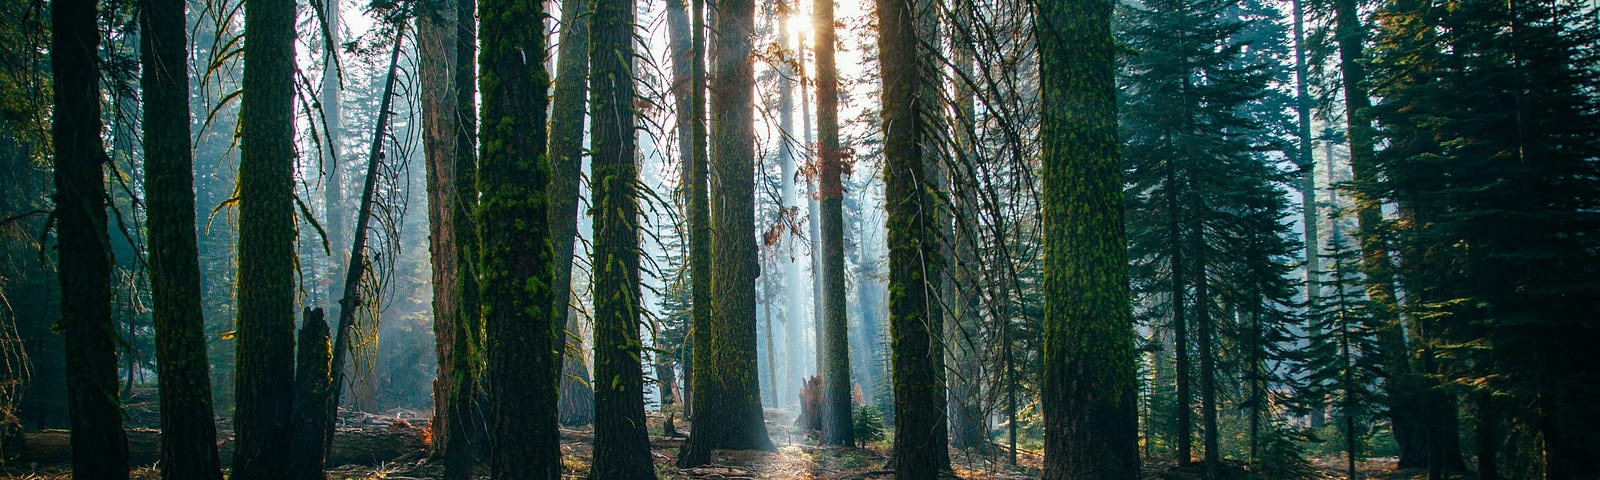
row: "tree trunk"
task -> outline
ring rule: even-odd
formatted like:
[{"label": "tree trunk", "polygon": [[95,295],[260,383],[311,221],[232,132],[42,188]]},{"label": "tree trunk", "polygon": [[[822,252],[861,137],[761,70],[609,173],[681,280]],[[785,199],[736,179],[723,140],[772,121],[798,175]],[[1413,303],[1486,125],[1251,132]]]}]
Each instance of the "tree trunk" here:
[{"label": "tree trunk", "polygon": [[890,327],[894,391],[895,435],[889,461],[897,479],[928,479],[937,477],[946,454],[944,397],[938,323],[942,319],[931,312],[938,275],[933,266],[940,264],[940,239],[933,210],[936,202],[931,197],[931,169],[925,151],[927,130],[921,113],[924,109],[926,83],[919,45],[917,0],[877,0],[877,10],[880,26],[881,78],[896,80],[883,86],[882,120],[884,127],[885,183],[890,273]]},{"label": "tree trunk", "polygon": [[481,114],[483,126],[478,181],[481,192],[476,218],[481,240],[480,291],[486,335],[487,380],[491,406],[490,419],[491,476],[497,479],[524,478],[559,480],[561,468],[557,418],[557,394],[554,323],[558,313],[551,311],[555,272],[549,214],[550,161],[546,154],[545,122],[549,83],[544,63],[543,2],[526,0],[484,0],[481,10],[494,13],[480,17],[483,41],[479,63],[485,67],[478,77],[483,103]]},{"label": "tree trunk", "polygon": [[813,5],[817,71],[817,114],[820,143],[817,147],[819,157],[818,200],[821,215],[820,222],[821,297],[823,337],[819,339],[823,368],[822,442],[829,445],[853,446],[855,442],[852,422],[849,338],[846,297],[843,240],[843,161],[840,148],[838,117],[838,78],[835,56],[834,0],[817,0]]},{"label": "tree trunk", "polygon": [[58,279],[62,288],[60,325],[65,329],[68,411],[72,428],[71,446],[75,477],[93,480],[127,478],[127,449],[117,388],[117,329],[112,317],[111,259],[103,165],[108,163],[101,138],[99,38],[97,23],[98,3],[93,0],[71,0],[55,2],[51,9],[52,34],[51,45],[54,112],[51,135],[55,154],[54,177],[58,248]]},{"label": "tree trunk", "polygon": [[[1307,312],[1319,312],[1318,303],[1321,289],[1318,278],[1321,273],[1319,254],[1320,245],[1319,228],[1321,218],[1317,212],[1314,149],[1311,112],[1313,100],[1308,92],[1310,82],[1305,41],[1304,0],[1292,0],[1293,44],[1295,59],[1295,106],[1297,114],[1297,143],[1295,152],[1295,162],[1300,174],[1299,185],[1305,253],[1303,269],[1305,273]],[[1324,421],[1323,400],[1313,398],[1310,423],[1313,428],[1321,428]],[[1316,326],[1307,326],[1307,337],[1318,337]]]},{"label": "tree trunk", "polygon": [[656,478],[644,410],[641,324],[639,218],[636,187],[639,181],[636,160],[633,68],[635,0],[595,0],[591,50],[593,87],[590,101],[594,111],[592,126],[592,213],[594,217],[594,248],[593,255],[595,319],[594,351],[595,377],[603,382],[594,386],[596,419],[591,480],[640,480]]},{"label": "tree trunk", "polygon": [[236,382],[235,428],[238,445],[230,478],[238,480],[267,480],[287,477],[294,343],[295,269],[292,166],[295,155],[293,134],[294,23],[297,7],[294,2],[246,0],[244,72],[239,116],[240,148],[238,187],[239,220],[237,293]]},{"label": "tree trunk", "polygon": [[1043,234],[1044,360],[1042,403],[1045,422],[1044,479],[1134,479],[1139,477],[1135,352],[1130,303],[1120,157],[1118,145],[1113,61],[1115,50],[1110,27],[1112,5],[1104,1],[1038,2],[1036,30],[1040,47],[1041,103],[1063,107],[1043,109],[1040,126],[1042,172],[1040,201]]},{"label": "tree trunk", "polygon": [[[572,274],[577,226],[577,212],[583,148],[583,125],[589,85],[591,16],[588,12],[588,2],[581,0],[562,1],[560,44],[551,113],[549,149],[552,164],[550,225],[556,260],[551,309],[557,314],[555,329],[558,369],[554,374],[564,399],[569,391],[587,400],[593,396],[586,366],[581,358],[568,358],[566,350],[581,351],[582,342],[566,334],[571,327]],[[570,402],[562,400],[560,413],[561,423],[567,425],[581,425],[590,423],[594,417],[592,401]]]},{"label": "tree trunk", "polygon": [[162,432],[162,475],[164,479],[221,480],[220,461],[216,447],[216,433],[202,309],[197,241],[195,233],[195,201],[189,131],[189,88],[186,68],[188,43],[184,0],[146,0],[140,8],[142,80],[144,106],[145,188],[150,245],[149,264],[152,293]]},{"label": "tree trunk", "polygon": [[331,381],[331,341],[329,329],[322,309],[308,308],[303,311],[303,324],[298,333],[297,368],[293,394],[293,423],[291,427],[292,451],[290,457],[290,478],[294,480],[324,480],[325,459],[331,442],[332,432],[326,428],[324,420],[325,406],[329,404]]},{"label": "tree trunk", "polygon": [[764,424],[758,381],[755,335],[755,282],[759,268],[754,234],[753,129],[753,61],[751,57],[754,7],[752,0],[724,0],[718,3],[714,85],[710,87],[715,144],[709,190],[717,194],[709,235],[700,234],[702,240],[709,238],[714,257],[707,258],[709,251],[697,256],[710,263],[692,273],[697,284],[703,279],[701,273],[709,270],[710,290],[703,299],[696,284],[694,306],[696,314],[714,297],[713,311],[708,323],[696,318],[695,375],[695,419],[691,426],[691,436],[680,452],[677,465],[685,468],[707,464],[712,448],[767,450],[773,449]]}]

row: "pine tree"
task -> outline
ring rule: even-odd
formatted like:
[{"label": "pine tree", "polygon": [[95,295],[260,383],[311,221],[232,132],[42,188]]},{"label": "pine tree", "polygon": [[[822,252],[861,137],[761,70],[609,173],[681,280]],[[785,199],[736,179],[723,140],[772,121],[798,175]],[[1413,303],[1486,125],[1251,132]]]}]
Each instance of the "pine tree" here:
[{"label": "pine tree", "polygon": [[203,315],[200,302],[200,274],[195,232],[195,202],[189,132],[189,88],[187,70],[187,33],[183,0],[146,0],[140,8],[143,107],[144,115],[146,200],[151,250],[149,259],[162,417],[162,475],[164,479],[221,480],[220,462],[217,450]]},{"label": "pine tree", "polygon": [[1043,247],[1044,345],[1042,401],[1045,420],[1044,479],[1133,479],[1139,476],[1135,355],[1128,280],[1128,248],[1122,211],[1123,197],[1118,141],[1111,3],[1093,1],[1038,2],[1036,34],[1040,45],[1040,99],[1043,104],[1061,106],[1042,110],[1040,129],[1042,175],[1040,199]]},{"label": "pine tree", "polygon": [[[757,370],[755,283],[759,269],[754,232],[754,194],[753,69],[752,48],[754,4],[749,0],[725,0],[717,3],[715,75],[708,91],[710,98],[712,147],[708,191],[717,194],[705,211],[698,207],[702,198],[692,198],[691,213],[691,265],[698,260],[708,263],[692,270],[696,283],[694,308],[697,312],[709,305],[711,317],[694,321],[694,419],[690,438],[683,446],[676,464],[685,468],[709,463],[713,448],[770,450],[772,446],[764,424]],[[709,213],[710,224],[692,225],[702,210]],[[709,274],[709,289],[702,298],[700,283],[703,272]],[[705,239],[709,241],[710,252],[699,253]]]},{"label": "pine tree", "polygon": [[482,15],[479,87],[483,99],[481,145],[478,184],[481,195],[476,215],[481,242],[480,291],[486,335],[487,380],[491,401],[490,425],[491,473],[496,479],[523,478],[559,479],[561,469],[557,415],[557,385],[555,381],[555,341],[551,295],[555,263],[548,222],[550,161],[546,154],[545,121],[549,80],[544,64],[543,2],[524,0],[491,0],[481,3]]},{"label": "pine tree", "polygon": [[54,2],[51,9],[51,53],[54,102],[51,139],[55,154],[54,171],[59,284],[64,286],[61,296],[61,321],[66,339],[68,410],[72,429],[71,444],[74,477],[95,480],[127,478],[127,442],[124,434],[117,384],[117,330],[111,314],[111,258],[103,167],[108,162],[102,140],[98,13],[98,2],[91,0]]},{"label": "pine tree", "polygon": [[834,0],[817,0],[813,6],[817,69],[817,116],[820,141],[818,190],[820,217],[821,282],[824,337],[820,341],[822,346],[824,391],[822,419],[823,444],[852,447],[855,443],[851,409],[850,354],[845,282],[843,204],[843,160],[839,141],[838,108],[839,86],[835,55]]},{"label": "pine tree", "polygon": [[1305,381],[1313,397],[1330,400],[1342,437],[1342,446],[1346,456],[1346,475],[1352,479],[1357,478],[1356,463],[1364,453],[1361,449],[1369,435],[1367,425],[1382,400],[1376,373],[1381,371],[1382,366],[1375,334],[1375,319],[1371,314],[1359,270],[1360,264],[1359,252],[1334,235],[1324,255],[1330,270],[1314,272],[1327,291],[1316,298],[1316,308],[1309,311],[1311,334],[1304,352]]},{"label": "pine tree", "polygon": [[240,120],[238,198],[239,217],[237,295],[238,302],[237,333],[235,432],[237,442],[231,478],[245,480],[286,478],[289,459],[287,455],[294,359],[295,269],[292,168],[294,159],[293,130],[294,20],[298,10],[295,2],[251,0],[246,2],[244,72],[239,116]]},{"label": "pine tree", "polygon": [[591,49],[593,89],[590,102],[594,110],[591,141],[593,156],[591,213],[595,220],[593,263],[595,288],[594,378],[601,382],[594,387],[596,419],[592,479],[642,480],[655,478],[643,402],[642,341],[640,337],[640,319],[644,312],[640,296],[638,181],[635,146],[634,81],[632,68],[635,1],[631,0],[602,0],[595,2]]}]

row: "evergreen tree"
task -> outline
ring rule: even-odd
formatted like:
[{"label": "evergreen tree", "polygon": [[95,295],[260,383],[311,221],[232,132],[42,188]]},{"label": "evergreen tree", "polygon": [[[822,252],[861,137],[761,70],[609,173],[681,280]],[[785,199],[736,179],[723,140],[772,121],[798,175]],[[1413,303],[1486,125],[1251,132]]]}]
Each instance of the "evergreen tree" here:
[{"label": "evergreen tree", "polygon": [[925,118],[928,82],[921,52],[916,0],[877,0],[881,78],[894,80],[883,85],[882,110],[885,198],[888,217],[890,338],[894,402],[894,442],[889,461],[897,479],[935,479],[948,452],[944,431],[945,420],[942,357],[938,336],[942,320],[930,311],[938,285],[936,272],[928,266],[940,264],[940,236],[936,224],[931,174]]},{"label": "evergreen tree", "polygon": [[844,256],[843,187],[841,178],[844,170],[839,138],[838,111],[839,84],[835,56],[834,0],[817,0],[814,4],[814,25],[816,42],[818,127],[820,139],[818,193],[821,218],[819,251],[823,265],[821,271],[823,323],[824,337],[820,339],[823,370],[822,442],[829,445],[854,446],[852,422],[849,337],[846,298]]},{"label": "evergreen tree", "polygon": [[200,274],[195,232],[195,202],[189,132],[189,88],[187,70],[187,31],[183,0],[145,0],[140,9],[145,162],[145,190],[151,250],[149,260],[161,404],[162,478],[167,479],[221,480],[208,362],[205,347],[204,318],[200,302]]},{"label": "evergreen tree", "polygon": [[[697,313],[709,303],[712,308],[710,319],[695,319],[694,419],[690,438],[683,446],[676,464],[685,468],[709,463],[713,448],[770,450],[772,446],[764,424],[757,370],[755,283],[759,269],[754,232],[755,221],[753,90],[754,81],[752,52],[754,3],[749,0],[725,0],[717,3],[715,74],[708,90],[710,98],[712,147],[708,191],[716,194],[708,209],[710,224],[700,228],[691,218],[691,246],[698,251],[707,239],[714,254],[691,252],[692,265],[698,257],[708,264],[691,271],[698,284],[703,272],[709,274],[709,290],[703,299],[696,284],[694,307]],[[691,217],[706,218],[694,204]]]},{"label": "evergreen tree", "polygon": [[655,478],[643,402],[642,341],[640,337],[640,319],[644,312],[640,296],[638,181],[635,146],[634,83],[632,64],[635,2],[631,0],[600,0],[593,3],[595,18],[591,46],[593,88],[590,102],[594,109],[591,213],[595,219],[593,262],[595,282],[594,378],[603,382],[595,386],[595,444],[590,479],[642,480]]},{"label": "evergreen tree", "polygon": [[1128,284],[1128,248],[1122,211],[1123,198],[1118,144],[1114,46],[1111,24],[1112,4],[1098,1],[1038,2],[1036,36],[1040,45],[1040,100],[1059,107],[1042,109],[1040,123],[1042,177],[1040,199],[1043,249],[1044,345],[1042,401],[1045,424],[1044,479],[1133,479],[1139,476],[1135,356]]},{"label": "evergreen tree", "polygon": [[237,191],[239,211],[237,296],[238,300],[235,427],[236,447],[231,478],[245,480],[286,478],[287,472],[294,353],[295,266],[292,168],[295,156],[293,140],[294,22],[298,7],[295,2],[248,0],[245,6],[245,53],[239,121],[239,174]]},{"label": "evergreen tree", "polygon": [[111,257],[103,167],[108,161],[102,138],[98,13],[100,7],[95,0],[58,1],[51,5],[51,56],[54,100],[51,140],[54,150],[55,216],[58,239],[58,280],[63,287],[61,298],[61,324],[65,333],[68,412],[72,429],[71,444],[74,477],[95,480],[127,478],[127,442],[124,433],[117,384],[117,328],[112,318]]},{"label": "evergreen tree", "polygon": [[559,479],[562,465],[558,436],[554,320],[551,297],[555,262],[548,223],[550,162],[546,154],[545,120],[549,82],[544,63],[543,2],[524,0],[489,0],[482,3],[482,15],[479,87],[483,99],[481,145],[478,184],[481,196],[476,214],[481,244],[480,291],[486,335],[487,380],[491,404],[490,423],[491,475],[498,479],[520,478]]},{"label": "evergreen tree", "polygon": [[1367,425],[1381,403],[1377,373],[1382,369],[1375,333],[1375,320],[1371,315],[1359,271],[1359,252],[1334,235],[1323,257],[1331,270],[1315,272],[1327,291],[1315,298],[1318,307],[1309,311],[1311,333],[1304,351],[1305,381],[1312,397],[1330,400],[1342,437],[1342,447],[1346,456],[1346,475],[1352,479],[1357,478],[1356,463],[1364,453],[1361,449],[1369,435]]},{"label": "evergreen tree", "polygon": [[562,1],[562,17],[556,80],[552,97],[549,150],[552,164],[550,225],[556,254],[556,279],[552,296],[552,310],[557,315],[555,327],[558,371],[554,372],[561,389],[561,423],[569,425],[589,424],[594,417],[592,402],[585,400],[593,394],[582,355],[567,356],[567,351],[581,352],[581,339],[567,336],[571,314],[573,261],[576,239],[585,109],[589,89],[591,8],[587,0]]}]

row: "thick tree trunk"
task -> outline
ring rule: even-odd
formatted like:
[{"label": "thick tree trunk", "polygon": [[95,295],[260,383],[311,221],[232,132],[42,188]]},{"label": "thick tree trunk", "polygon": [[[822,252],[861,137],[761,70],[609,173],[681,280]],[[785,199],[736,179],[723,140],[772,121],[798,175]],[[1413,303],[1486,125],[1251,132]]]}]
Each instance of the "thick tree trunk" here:
[{"label": "thick tree trunk", "polygon": [[[754,4],[749,0],[723,0],[717,4],[716,80],[709,90],[713,112],[712,125],[715,141],[708,190],[717,194],[712,219],[716,227],[697,236],[710,241],[711,258],[708,251],[696,256],[709,263],[694,270],[696,314],[715,298],[710,319],[696,319],[695,372],[695,419],[691,426],[691,437],[680,452],[677,465],[685,468],[709,463],[712,448],[772,450],[764,422],[759,389],[755,327],[755,281],[759,270],[754,231],[753,87],[754,81],[752,52]],[[707,297],[702,298],[699,283],[707,270],[711,278]],[[692,249],[704,245],[691,237]]]},{"label": "thick tree trunk", "polygon": [[325,459],[331,442],[332,432],[326,428],[323,416],[329,401],[331,382],[331,339],[328,325],[322,309],[306,308],[303,313],[303,323],[298,335],[297,366],[294,388],[293,413],[291,431],[293,445],[290,457],[290,478],[294,480],[324,480]]},{"label": "thick tree trunk", "polygon": [[877,9],[880,26],[881,77],[896,80],[885,84],[882,94],[882,120],[885,127],[884,147],[890,279],[890,327],[894,391],[895,435],[889,463],[895,471],[895,479],[929,479],[938,476],[947,453],[942,363],[939,334],[940,319],[932,305],[938,278],[935,266],[941,264],[939,238],[931,193],[931,169],[925,153],[927,128],[921,114],[927,86],[919,48],[917,0],[878,0]]},{"label": "thick tree trunk", "polygon": [[76,478],[103,480],[127,478],[127,449],[117,388],[117,330],[111,314],[111,259],[103,165],[108,163],[101,138],[99,36],[97,24],[98,2],[91,0],[56,1],[51,8],[52,35],[51,44],[54,115],[51,134],[55,153],[54,176],[58,248],[58,278],[62,289],[60,325],[65,329],[68,413],[74,434],[70,440]]},{"label": "thick tree trunk", "polygon": [[297,6],[293,1],[246,0],[244,68],[240,108],[239,213],[237,296],[237,357],[235,426],[238,443],[230,478],[238,480],[267,480],[287,477],[294,352],[294,236],[292,168],[294,156],[293,131],[294,22]]},{"label": "thick tree trunk", "polygon": [[1062,108],[1045,108],[1041,118],[1042,170],[1041,213],[1043,226],[1044,366],[1042,400],[1045,423],[1044,479],[1136,479],[1139,475],[1135,354],[1129,291],[1120,156],[1118,149],[1110,3],[1087,0],[1039,3],[1036,30],[1040,46],[1041,102]]},{"label": "thick tree trunk", "polygon": [[189,131],[189,88],[186,68],[188,43],[184,0],[145,0],[140,10],[142,78],[141,82],[144,105],[145,188],[151,251],[149,257],[158,376],[162,417],[162,475],[165,480],[221,480],[220,461],[216,447],[216,431],[202,311],[197,241],[195,233],[195,201]]},{"label": "thick tree trunk", "polygon": [[559,313],[551,310],[555,271],[549,217],[550,160],[546,155],[545,122],[549,83],[545,65],[545,37],[542,26],[543,2],[528,0],[484,0],[480,22],[483,40],[479,63],[485,67],[478,77],[483,103],[481,115],[483,126],[478,181],[481,195],[476,218],[481,240],[480,291],[486,334],[487,383],[490,396],[491,476],[497,479],[560,479],[561,464],[557,422],[557,394],[554,323]]},{"label": "thick tree trunk", "polygon": [[598,0],[594,2],[594,18],[591,49],[593,87],[590,102],[594,110],[592,126],[592,211],[594,218],[594,240],[595,324],[594,347],[595,378],[603,381],[594,387],[596,420],[591,480],[643,480],[656,478],[644,410],[641,324],[639,218],[636,187],[639,181],[636,160],[634,99],[635,91],[632,65],[635,10],[635,0]]}]

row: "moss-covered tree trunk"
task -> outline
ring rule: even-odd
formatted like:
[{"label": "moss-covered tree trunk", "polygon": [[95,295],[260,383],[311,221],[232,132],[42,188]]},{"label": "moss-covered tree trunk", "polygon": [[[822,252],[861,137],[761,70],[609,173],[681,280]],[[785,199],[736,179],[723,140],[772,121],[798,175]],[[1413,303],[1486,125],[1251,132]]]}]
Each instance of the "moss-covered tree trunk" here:
[{"label": "moss-covered tree trunk", "polygon": [[656,478],[644,410],[641,320],[639,225],[634,103],[635,91],[632,71],[635,0],[598,0],[593,3],[594,13],[591,47],[593,89],[590,102],[593,107],[592,138],[592,213],[595,223],[593,261],[595,301],[594,374],[595,438],[591,479],[640,480]]},{"label": "moss-covered tree trunk", "polygon": [[566,334],[570,326],[572,288],[571,284],[577,226],[577,210],[583,148],[583,126],[589,86],[591,19],[588,0],[565,0],[562,5],[557,72],[552,99],[549,147],[552,166],[550,222],[556,262],[556,277],[552,292],[552,309],[556,314],[557,376],[563,399],[560,403],[561,423],[572,426],[587,424],[594,418],[593,403],[588,401],[569,401],[568,397],[591,397],[593,393],[582,355],[568,356],[567,351],[581,351],[582,341]]},{"label": "moss-covered tree trunk", "polygon": [[294,358],[295,265],[292,170],[295,154],[293,140],[293,87],[296,2],[268,0],[246,0],[243,90],[240,107],[240,158],[238,186],[239,230],[238,242],[235,434],[237,442],[231,478],[240,480],[279,479],[287,477],[290,413]]},{"label": "moss-covered tree trunk", "polygon": [[481,240],[480,293],[486,336],[487,381],[490,395],[490,421],[491,476],[497,479],[559,479],[561,468],[557,416],[557,384],[554,377],[556,344],[551,296],[555,262],[548,222],[550,165],[546,152],[545,122],[549,81],[545,66],[545,39],[542,26],[543,2],[529,0],[487,0],[482,3],[480,65],[479,86],[483,100],[480,162],[477,181],[481,195],[476,218]]},{"label": "moss-covered tree trunk", "polygon": [[65,331],[68,412],[72,429],[71,446],[75,478],[98,480],[127,478],[127,447],[117,386],[117,328],[111,316],[111,257],[103,166],[108,161],[101,138],[99,35],[96,21],[99,4],[94,0],[55,1],[51,9],[51,51],[54,110],[51,135],[54,151],[55,215],[58,239],[58,278],[61,286],[61,325]]},{"label": "moss-covered tree trunk", "polygon": [[689,112],[691,151],[689,162],[689,228],[691,291],[690,334],[686,335],[684,343],[685,399],[685,415],[692,420],[698,408],[696,403],[701,391],[714,392],[715,384],[702,379],[696,372],[696,366],[711,360],[709,349],[697,349],[694,331],[709,331],[712,322],[711,251],[709,209],[709,170],[707,136],[705,41],[706,28],[704,7],[706,0],[688,0],[691,4],[691,61],[690,94],[692,106]]},{"label": "moss-covered tree trunk", "polygon": [[825,293],[819,299],[823,313],[823,335],[820,347],[823,364],[822,442],[829,445],[854,446],[851,403],[852,399],[843,242],[843,189],[842,182],[843,162],[840,149],[838,114],[838,78],[835,56],[834,0],[817,0],[813,6],[817,71],[817,112],[819,136],[818,152],[819,160],[818,196],[821,216],[820,220],[821,292]]},{"label": "moss-covered tree trunk", "polygon": [[471,215],[476,204],[475,93],[474,23],[459,21],[472,16],[474,0],[442,2],[432,10],[419,12],[417,21],[423,108],[424,148],[426,159],[435,343],[438,372],[434,386],[434,454],[446,458],[446,478],[465,479],[484,434],[477,410],[482,343],[476,274],[477,232]]},{"label": "moss-covered tree trunk", "polygon": [[[691,265],[694,284],[694,376],[694,419],[690,438],[679,453],[678,466],[689,467],[707,464],[713,448],[771,450],[762,412],[757,369],[755,322],[755,282],[758,272],[754,226],[754,170],[753,65],[752,53],[754,4],[751,0],[724,0],[717,3],[715,74],[709,93],[713,116],[711,123],[714,140],[707,190],[716,193],[715,209],[698,207],[711,198],[692,198],[691,221],[709,212],[711,221],[691,226]],[[708,304],[713,307],[709,318],[700,317]],[[704,280],[709,280],[709,289],[701,288]]]},{"label": "moss-covered tree trunk", "polygon": [[941,262],[930,166],[924,155],[926,128],[922,115],[926,80],[920,53],[916,8],[918,0],[877,0],[881,78],[895,79],[882,85],[882,123],[884,127],[885,185],[889,256],[889,297],[891,360],[894,391],[895,438],[889,461],[897,479],[929,479],[937,477],[946,448],[942,357],[937,336],[940,319],[931,305],[938,276],[928,276]]},{"label": "moss-covered tree trunk", "polygon": [[189,131],[189,88],[187,70],[187,34],[184,0],[145,0],[140,9],[143,113],[147,225],[151,248],[149,256],[161,414],[162,472],[163,479],[221,480],[200,291],[200,277],[195,222],[195,201]]},{"label": "moss-covered tree trunk", "polygon": [[1093,0],[1038,2],[1036,32],[1040,47],[1040,81],[1042,109],[1040,132],[1042,155],[1041,207],[1043,236],[1044,370],[1041,398],[1045,422],[1045,453],[1043,479],[1132,479],[1139,477],[1135,352],[1127,267],[1128,263],[1114,81],[1114,46],[1110,25],[1112,4]]}]

